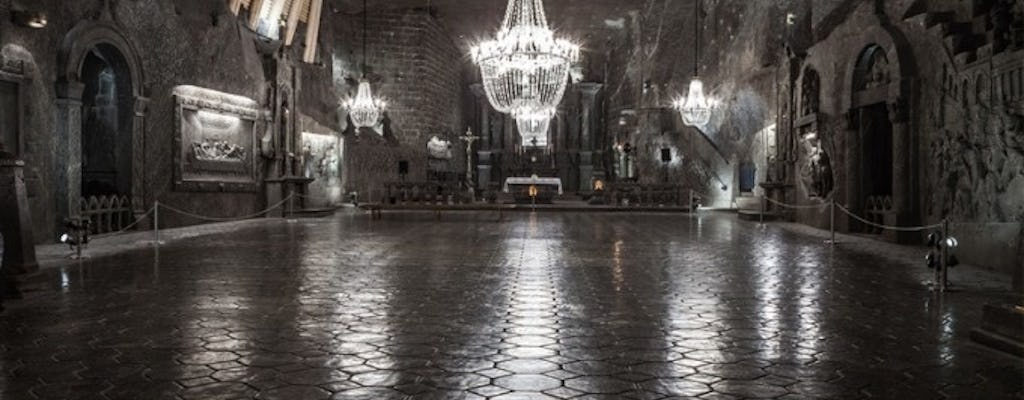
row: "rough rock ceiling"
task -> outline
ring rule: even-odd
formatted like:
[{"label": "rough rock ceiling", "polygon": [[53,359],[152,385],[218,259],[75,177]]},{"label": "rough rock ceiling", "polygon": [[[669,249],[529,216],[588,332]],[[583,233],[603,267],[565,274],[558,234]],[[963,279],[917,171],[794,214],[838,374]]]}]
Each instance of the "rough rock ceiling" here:
[{"label": "rough rock ceiling", "polygon": [[[609,36],[625,28],[628,14],[646,7],[649,0],[546,0],[545,6],[549,21],[553,29],[578,41],[592,49],[602,46]],[[492,36],[500,23],[507,4],[507,0],[368,0],[369,10],[420,8],[430,7],[449,29],[460,46],[467,46],[470,42]],[[349,13],[360,13],[363,6],[362,0],[331,0],[330,4],[334,12]],[[680,7],[691,7],[691,0],[668,0]]]}]

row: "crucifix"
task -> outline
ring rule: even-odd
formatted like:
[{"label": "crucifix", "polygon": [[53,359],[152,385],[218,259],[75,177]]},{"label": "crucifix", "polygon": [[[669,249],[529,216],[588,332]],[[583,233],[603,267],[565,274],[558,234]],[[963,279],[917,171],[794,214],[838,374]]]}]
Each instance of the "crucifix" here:
[{"label": "crucifix", "polygon": [[474,196],[472,163],[472,146],[475,141],[481,138],[473,135],[471,128],[467,128],[467,132],[464,136],[460,136],[459,139],[466,142],[466,156],[467,164],[466,177],[467,187],[471,197]]}]

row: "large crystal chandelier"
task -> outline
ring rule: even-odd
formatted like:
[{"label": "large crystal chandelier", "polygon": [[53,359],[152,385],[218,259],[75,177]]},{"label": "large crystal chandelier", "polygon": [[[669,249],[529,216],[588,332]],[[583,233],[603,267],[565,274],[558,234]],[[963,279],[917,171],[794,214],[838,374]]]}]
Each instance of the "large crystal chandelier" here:
[{"label": "large crystal chandelier", "polygon": [[687,97],[676,101],[674,105],[680,113],[684,123],[690,126],[703,126],[709,123],[711,115],[711,105],[704,93],[704,86],[698,75],[699,72],[698,65],[700,57],[700,24],[701,0],[696,0],[696,4],[694,13],[695,17],[695,37],[694,76],[690,83]]},{"label": "large crystal chandelier", "polygon": [[363,63],[362,63],[363,75],[359,83],[356,96],[345,101],[344,104],[348,110],[352,121],[356,128],[371,128],[376,126],[379,122],[386,104],[383,100],[374,98],[370,84],[365,75],[366,71],[367,25],[367,13],[366,0],[363,0]]},{"label": "large crystal chandelier", "polygon": [[560,102],[567,86],[570,67],[579,57],[579,46],[563,39],[556,39],[548,26],[542,0],[509,0],[504,19],[495,39],[480,43],[471,50],[472,60],[480,66],[484,88],[490,103],[496,110],[516,116],[535,113],[539,110],[554,109]]}]

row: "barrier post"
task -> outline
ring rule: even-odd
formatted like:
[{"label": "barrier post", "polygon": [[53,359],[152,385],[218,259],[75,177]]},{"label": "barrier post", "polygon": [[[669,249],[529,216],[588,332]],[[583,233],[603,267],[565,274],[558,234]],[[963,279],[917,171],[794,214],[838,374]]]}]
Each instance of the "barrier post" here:
[{"label": "barrier post", "polygon": [[[945,292],[947,284],[947,280],[948,276],[947,271],[948,266],[947,262],[948,254],[948,247],[946,243],[941,243],[940,258],[940,269],[938,277],[939,281],[938,283],[940,292]],[[949,239],[949,220],[944,218],[942,224],[942,241],[945,242],[948,237]]]},{"label": "barrier post", "polygon": [[155,201],[153,210],[154,216],[154,225],[153,229],[154,233],[154,245],[158,246],[160,245],[159,224],[159,201]]},{"label": "barrier post", "polygon": [[830,244],[834,246],[836,244],[835,229],[835,214],[836,202],[833,196],[830,203],[830,233],[831,237]]},{"label": "barrier post", "polygon": [[763,224],[764,222],[764,216],[766,209],[766,199],[764,195],[760,196],[760,205],[759,222]]}]

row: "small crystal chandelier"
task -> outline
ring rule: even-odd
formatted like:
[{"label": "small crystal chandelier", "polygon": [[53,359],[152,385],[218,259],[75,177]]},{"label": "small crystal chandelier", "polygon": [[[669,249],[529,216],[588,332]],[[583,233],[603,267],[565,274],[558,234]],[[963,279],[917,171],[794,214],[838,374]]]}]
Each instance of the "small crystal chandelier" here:
[{"label": "small crystal chandelier", "polygon": [[560,103],[566,89],[570,67],[579,57],[579,46],[563,39],[556,39],[548,26],[542,0],[509,0],[503,22],[495,39],[482,42],[472,48],[471,55],[474,62],[480,66],[483,84],[490,104],[500,112],[515,115],[532,113],[536,110],[554,109]]},{"label": "small crystal chandelier", "polygon": [[377,125],[386,106],[384,101],[373,97],[369,81],[364,78],[360,80],[355,98],[345,101],[345,107],[349,110],[349,114],[356,128],[373,127]]},{"label": "small crystal chandelier", "polygon": [[548,143],[547,137],[549,132],[550,122],[554,114],[553,110],[542,110],[521,114],[516,116],[517,127],[521,138],[521,142],[524,147],[546,147]]},{"label": "small crystal chandelier", "polygon": [[363,25],[363,64],[362,62],[363,75],[360,80],[355,98],[351,98],[344,102],[345,107],[349,110],[349,114],[356,128],[371,128],[377,125],[386,106],[385,102],[379,99],[373,97],[372,89],[369,82],[365,76],[366,71],[367,25],[367,13],[366,0],[364,0]]},{"label": "small crystal chandelier", "polygon": [[700,57],[700,26],[701,0],[696,0],[695,15],[695,41],[694,76],[690,83],[687,98],[675,101],[674,106],[680,113],[685,124],[691,126],[704,126],[710,121],[711,113],[711,105],[704,93],[704,86],[698,75],[699,72],[698,65]]}]

